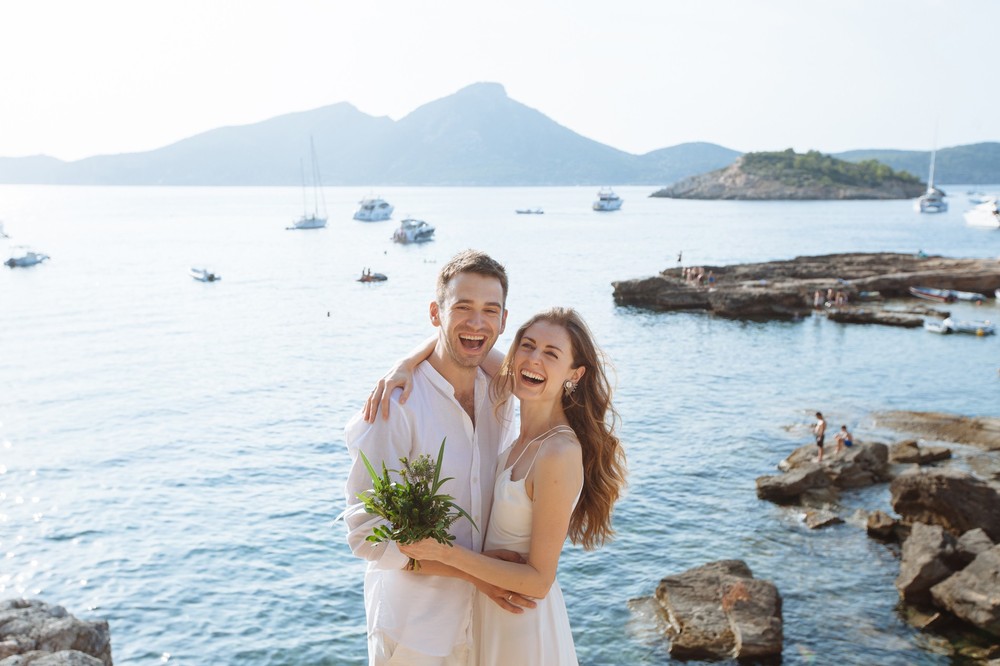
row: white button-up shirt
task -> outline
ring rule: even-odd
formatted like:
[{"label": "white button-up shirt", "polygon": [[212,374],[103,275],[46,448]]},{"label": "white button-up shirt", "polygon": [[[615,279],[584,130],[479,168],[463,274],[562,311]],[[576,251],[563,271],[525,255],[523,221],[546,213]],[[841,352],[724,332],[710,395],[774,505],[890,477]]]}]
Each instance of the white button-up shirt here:
[{"label": "white button-up shirt", "polygon": [[372,481],[357,451],[362,450],[378,472],[383,461],[389,469],[399,469],[402,456],[412,460],[424,453],[436,460],[442,441],[446,439],[441,477],[452,477],[441,489],[474,518],[478,531],[463,517],[451,526],[457,544],[480,552],[492,505],[494,480],[500,445],[506,441],[513,417],[513,400],[508,400],[497,415],[490,397],[488,377],[479,369],[475,384],[475,425],[454,396],[454,387],[425,360],[414,372],[412,391],[405,405],[398,404],[398,389],[392,397],[389,420],[379,417],[373,425],[365,422],[359,413],[346,425],[346,442],[353,462],[345,489],[347,507],[344,516],[348,529],[348,542],[355,555],[368,560],[365,578],[365,599],[368,633],[381,630],[398,643],[424,654],[441,657],[452,653],[453,647],[470,641],[475,587],[457,578],[416,574],[403,570],[408,561],[394,542],[374,544],[365,540],[383,519],[366,512],[356,494],[372,488]]}]

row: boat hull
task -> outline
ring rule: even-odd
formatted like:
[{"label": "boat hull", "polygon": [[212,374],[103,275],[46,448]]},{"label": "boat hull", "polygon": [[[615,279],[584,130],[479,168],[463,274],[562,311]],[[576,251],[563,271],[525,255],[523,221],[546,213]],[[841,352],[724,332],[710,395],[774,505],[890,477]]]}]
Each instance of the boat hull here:
[{"label": "boat hull", "polygon": [[286,229],[291,230],[314,229],[324,228],[327,223],[327,218],[315,216],[305,216]]},{"label": "boat hull", "polygon": [[1000,211],[996,202],[994,201],[981,204],[964,213],[964,218],[968,225],[978,227],[996,229],[1000,229]]}]

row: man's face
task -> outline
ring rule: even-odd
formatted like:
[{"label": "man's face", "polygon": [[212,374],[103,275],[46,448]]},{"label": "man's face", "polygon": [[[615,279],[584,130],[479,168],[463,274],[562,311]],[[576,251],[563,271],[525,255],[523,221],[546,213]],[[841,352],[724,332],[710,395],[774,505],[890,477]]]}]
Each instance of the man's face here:
[{"label": "man's face", "polygon": [[459,273],[448,283],[442,303],[433,302],[430,307],[432,324],[441,328],[440,340],[444,345],[447,356],[460,367],[478,367],[491,349],[504,329],[507,313],[503,306],[503,289],[498,279],[473,273]]}]

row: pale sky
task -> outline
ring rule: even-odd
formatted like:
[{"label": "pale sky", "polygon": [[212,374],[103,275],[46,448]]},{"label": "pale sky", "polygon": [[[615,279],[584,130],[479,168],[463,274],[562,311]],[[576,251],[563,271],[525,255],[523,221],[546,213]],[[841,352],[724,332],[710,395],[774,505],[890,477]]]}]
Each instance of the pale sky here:
[{"label": "pale sky", "polygon": [[582,135],[634,154],[691,141],[708,141],[738,150],[817,149],[827,153],[858,148],[929,149],[935,141],[939,147],[1000,140],[1000,55],[996,37],[1000,24],[999,0],[504,0],[167,0],[0,0],[0,157],[44,154],[70,160],[92,155],[150,150],[216,127],[246,124],[347,100],[366,113],[398,119],[423,104],[481,80],[502,83],[510,96]]}]

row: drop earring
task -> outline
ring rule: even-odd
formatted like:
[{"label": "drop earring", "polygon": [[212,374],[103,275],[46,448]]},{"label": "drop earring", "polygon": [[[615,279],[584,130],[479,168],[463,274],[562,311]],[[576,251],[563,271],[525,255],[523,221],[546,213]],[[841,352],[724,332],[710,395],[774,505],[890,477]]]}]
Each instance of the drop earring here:
[{"label": "drop earring", "polygon": [[571,396],[577,388],[578,383],[568,379],[564,383],[563,387],[566,396]]}]

